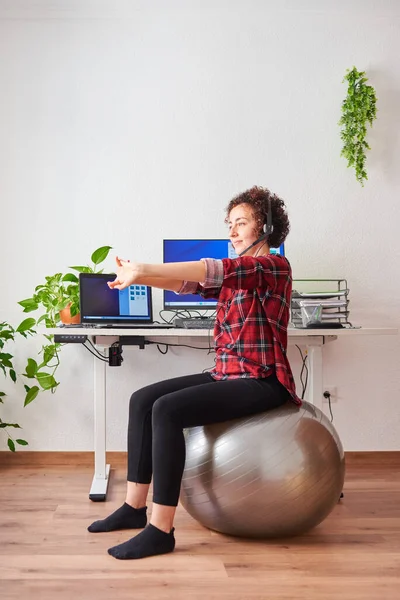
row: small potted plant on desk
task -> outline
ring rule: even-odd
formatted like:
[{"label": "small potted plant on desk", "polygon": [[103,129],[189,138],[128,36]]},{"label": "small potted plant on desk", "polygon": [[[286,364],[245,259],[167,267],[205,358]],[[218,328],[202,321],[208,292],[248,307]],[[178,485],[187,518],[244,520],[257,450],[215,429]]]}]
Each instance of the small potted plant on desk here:
[{"label": "small potted plant on desk", "polygon": [[[65,274],[59,273],[45,277],[45,283],[38,285],[33,296],[18,303],[22,306],[25,313],[33,312],[42,308],[45,312],[37,319],[31,317],[26,319],[18,326],[17,331],[22,334],[35,334],[34,327],[44,322],[47,328],[54,328],[61,322],[65,324],[80,323],[79,306],[79,280],[77,275],[69,272]],[[25,385],[26,395],[24,405],[31,403],[37,396],[41,390],[50,390],[54,393],[59,383],[55,378],[55,373],[60,363],[59,354],[62,345],[54,342],[54,335],[44,335],[48,343],[43,345],[39,353],[43,359],[39,362],[32,358],[28,358],[26,368],[22,376],[34,381],[32,386]],[[92,266],[74,266],[69,268],[78,272],[101,273],[98,267],[107,257],[111,249],[110,245],[96,249],[91,256]]]}]

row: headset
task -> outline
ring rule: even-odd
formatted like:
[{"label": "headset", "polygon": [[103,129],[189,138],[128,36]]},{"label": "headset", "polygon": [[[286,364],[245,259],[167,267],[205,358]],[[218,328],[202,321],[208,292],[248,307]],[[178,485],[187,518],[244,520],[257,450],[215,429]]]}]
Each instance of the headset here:
[{"label": "headset", "polygon": [[267,220],[265,224],[264,222],[263,228],[263,232],[261,236],[254,242],[248,247],[244,250],[238,255],[240,257],[256,245],[263,240],[268,238],[272,233],[274,229],[272,222],[272,212],[271,199],[272,198],[268,197],[268,203]]}]

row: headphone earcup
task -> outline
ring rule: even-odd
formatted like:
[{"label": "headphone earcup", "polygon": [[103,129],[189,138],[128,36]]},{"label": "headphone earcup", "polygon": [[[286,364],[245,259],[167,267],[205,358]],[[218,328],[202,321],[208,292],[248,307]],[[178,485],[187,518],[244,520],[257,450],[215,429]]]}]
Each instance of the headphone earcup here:
[{"label": "headphone earcup", "polygon": [[263,228],[263,233],[267,235],[271,235],[273,231],[273,226],[271,225],[267,225],[267,223],[264,223]]}]

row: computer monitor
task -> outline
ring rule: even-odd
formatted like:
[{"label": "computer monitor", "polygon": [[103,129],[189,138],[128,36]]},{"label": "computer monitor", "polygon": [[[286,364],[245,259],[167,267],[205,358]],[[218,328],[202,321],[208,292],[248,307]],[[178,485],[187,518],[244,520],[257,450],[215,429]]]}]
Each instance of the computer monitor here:
[{"label": "computer monitor", "polygon": [[[163,241],[163,259],[164,263],[177,262],[198,261],[202,258],[213,258],[217,259],[228,258],[237,258],[237,255],[231,242],[226,239],[167,239]],[[189,294],[177,295],[174,291],[164,290],[164,310],[204,310],[213,309],[217,304],[217,299],[207,299],[195,294]],[[270,253],[284,255],[284,243],[278,248],[271,248]]]}]

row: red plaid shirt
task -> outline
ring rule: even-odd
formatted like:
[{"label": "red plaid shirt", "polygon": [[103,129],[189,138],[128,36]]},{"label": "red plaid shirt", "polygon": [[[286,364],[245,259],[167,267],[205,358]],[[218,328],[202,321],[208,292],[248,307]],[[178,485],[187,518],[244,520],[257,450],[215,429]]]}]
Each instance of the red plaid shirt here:
[{"label": "red plaid shirt", "polygon": [[290,264],[285,257],[270,254],[266,256],[255,257],[247,256],[234,259],[202,259],[206,265],[206,280],[200,284],[193,282],[184,282],[178,294],[195,293],[207,298],[218,298],[214,334],[216,361],[215,366],[210,372],[214,379],[219,380],[242,378],[265,378],[275,372],[278,379],[289,392],[295,404],[301,404],[300,398],[296,395],[295,384],[286,353],[287,349],[287,328],[289,320],[292,277]]}]

